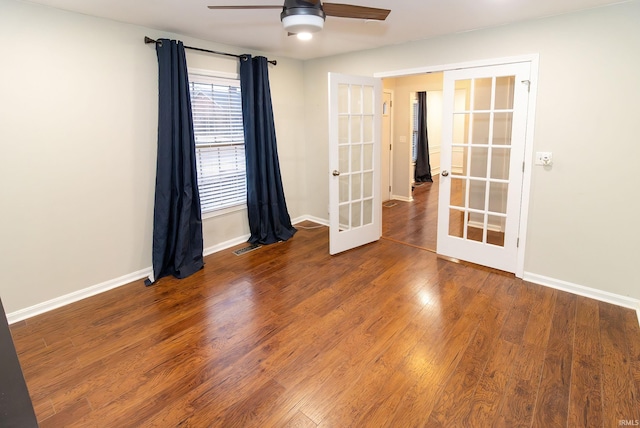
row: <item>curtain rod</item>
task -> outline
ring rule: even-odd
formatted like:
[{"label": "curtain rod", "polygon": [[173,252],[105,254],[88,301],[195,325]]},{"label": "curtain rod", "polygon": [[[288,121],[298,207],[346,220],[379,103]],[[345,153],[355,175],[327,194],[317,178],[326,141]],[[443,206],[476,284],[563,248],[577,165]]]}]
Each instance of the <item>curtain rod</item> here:
[{"label": "curtain rod", "polygon": [[[192,50],[227,56],[234,57],[241,59],[246,59],[248,55],[239,55],[222,52],[193,47],[188,46],[184,46],[184,48]],[[155,43],[155,44],[160,43],[159,41],[152,39],[145,35],[144,41],[146,44]],[[277,64],[277,60],[268,60],[267,62],[273,64],[275,67]]]}]

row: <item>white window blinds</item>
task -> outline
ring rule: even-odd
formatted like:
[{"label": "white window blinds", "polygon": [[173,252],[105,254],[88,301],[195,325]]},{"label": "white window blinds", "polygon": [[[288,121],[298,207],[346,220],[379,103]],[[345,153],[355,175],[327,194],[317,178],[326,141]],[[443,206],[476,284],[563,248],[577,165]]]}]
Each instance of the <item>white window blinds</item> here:
[{"label": "white window blinds", "polygon": [[196,165],[202,212],[204,213],[240,205],[246,204],[246,176],[245,149],[242,117],[241,94],[238,80],[190,74],[189,78],[193,120],[196,148]]},{"label": "white window blinds", "polygon": [[418,127],[418,101],[414,98],[412,101],[412,160],[414,163],[417,159],[417,143],[419,130]]}]

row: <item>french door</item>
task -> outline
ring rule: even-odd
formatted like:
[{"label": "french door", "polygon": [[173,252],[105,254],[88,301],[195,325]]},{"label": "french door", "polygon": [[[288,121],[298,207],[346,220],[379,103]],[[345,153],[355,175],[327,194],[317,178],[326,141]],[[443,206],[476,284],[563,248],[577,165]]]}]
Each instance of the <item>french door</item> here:
[{"label": "french door", "polygon": [[382,95],[380,79],[329,73],[329,175],[330,253],[334,254],[378,240],[382,230],[382,219],[380,189],[380,156]]},{"label": "french door", "polygon": [[518,249],[518,232],[520,221],[530,74],[530,62],[452,70],[444,72],[441,171],[439,196],[437,253],[510,272],[516,272]]}]

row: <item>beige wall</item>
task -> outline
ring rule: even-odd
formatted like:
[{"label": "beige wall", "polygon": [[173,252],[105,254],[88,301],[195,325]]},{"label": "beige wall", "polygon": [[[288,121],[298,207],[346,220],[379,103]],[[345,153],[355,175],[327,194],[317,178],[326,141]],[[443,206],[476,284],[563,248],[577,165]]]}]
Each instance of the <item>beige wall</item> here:
[{"label": "beige wall", "polygon": [[307,143],[314,160],[308,163],[306,179],[308,186],[318,189],[313,200],[306,201],[305,212],[325,218],[327,199],[327,97],[326,84],[328,71],[371,76],[383,72],[537,53],[541,56],[534,142],[534,150],[553,152],[554,164],[550,170],[533,167],[525,268],[526,272],[639,299],[640,287],[636,270],[640,234],[633,221],[640,210],[637,194],[637,164],[640,159],[637,125],[637,99],[640,94],[640,80],[637,76],[640,65],[640,2],[633,1],[614,6],[491,29],[465,33],[305,62],[305,96],[308,114]]},{"label": "beige wall", "polygon": [[[0,286],[0,296],[8,313],[20,310],[125,276],[141,272],[151,266],[153,199],[157,129],[157,61],[154,47],[143,43],[143,36],[177,38],[189,45],[238,53],[236,49],[176,35],[9,0],[0,0],[0,38],[3,42],[0,76],[0,143],[2,150],[0,173],[0,266],[3,276]],[[304,137],[302,96],[303,87],[302,62],[274,57],[279,64],[269,69],[283,180],[290,214],[294,218],[304,213],[299,197],[305,190],[301,179],[304,163]],[[249,234],[245,210],[204,220],[204,246],[209,247]],[[237,60],[188,50],[188,66],[237,73]]]}]

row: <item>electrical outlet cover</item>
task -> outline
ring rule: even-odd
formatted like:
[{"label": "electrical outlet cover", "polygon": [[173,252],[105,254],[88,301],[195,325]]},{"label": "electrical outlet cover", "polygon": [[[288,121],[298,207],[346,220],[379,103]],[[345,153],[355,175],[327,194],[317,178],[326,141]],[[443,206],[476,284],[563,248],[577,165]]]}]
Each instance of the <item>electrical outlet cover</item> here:
[{"label": "electrical outlet cover", "polygon": [[540,165],[544,166],[551,165],[552,163],[552,152],[536,152],[535,159],[535,165]]}]

